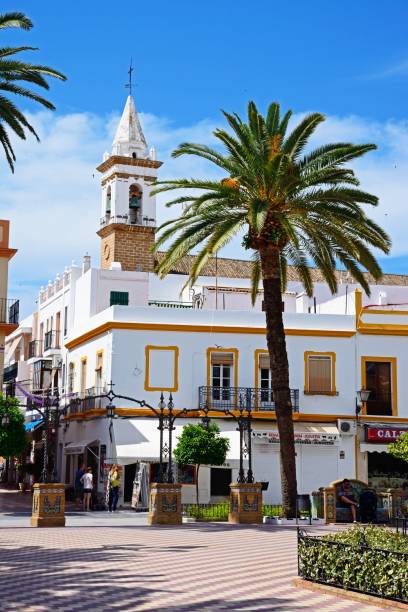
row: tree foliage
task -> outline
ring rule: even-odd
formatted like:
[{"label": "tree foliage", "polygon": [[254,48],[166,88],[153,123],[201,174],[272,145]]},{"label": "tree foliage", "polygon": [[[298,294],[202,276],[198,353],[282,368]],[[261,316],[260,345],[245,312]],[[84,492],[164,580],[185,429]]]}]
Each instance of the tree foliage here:
[{"label": "tree foliage", "polygon": [[177,462],[182,465],[196,465],[197,469],[196,474],[196,502],[199,503],[198,482],[198,477],[200,465],[211,465],[218,466],[225,463],[227,453],[230,445],[228,439],[221,436],[218,425],[214,422],[210,422],[208,428],[201,424],[189,424],[184,426],[176,447],[174,453]]},{"label": "tree foliage", "polygon": [[408,432],[405,432],[394,442],[387,446],[389,453],[396,458],[408,462]]},{"label": "tree foliage", "polygon": [[223,113],[231,131],[216,129],[214,133],[219,149],[193,143],[181,143],[172,156],[192,155],[209,161],[216,165],[225,177],[220,180],[185,178],[157,182],[153,193],[181,190],[166,206],[182,205],[182,211],[179,216],[162,224],[154,247],[156,251],[167,244],[167,251],[157,267],[158,274],[164,278],[187,253],[197,252],[186,285],[195,283],[207,261],[235,237],[244,234],[243,247],[252,251],[252,302],[256,301],[260,281],[263,286],[263,301],[266,319],[266,336],[271,365],[273,391],[280,441],[282,499],[285,516],[295,516],[297,488],[294,434],[289,378],[289,369],[282,313],[282,294],[286,286],[288,264],[294,267],[309,297],[313,294],[313,277],[317,276],[308,264],[314,263],[333,294],[337,291],[339,276],[335,268],[339,264],[370,294],[367,270],[376,280],[383,274],[372,249],[389,253],[390,239],[381,227],[366,214],[365,207],[377,206],[378,197],[359,188],[359,181],[350,163],[377,147],[373,144],[331,143],[310,150],[309,141],[316,129],[326,119],[320,112],[307,115],[290,131],[291,110],[282,115],[279,104],[271,103],[264,117],[253,102],[249,102],[247,120],[243,120],[235,113]]},{"label": "tree foliage", "polygon": [[19,407],[18,401],[14,398],[4,398],[0,395],[0,420],[4,415],[8,415],[10,422],[6,425],[0,425],[0,455],[4,457],[17,457],[27,448],[27,439],[24,424],[25,419]]},{"label": "tree foliage", "polygon": [[[17,47],[6,47],[0,48],[0,142],[4,150],[7,161],[12,171],[14,171],[15,154],[9,136],[9,130],[19,138],[25,140],[28,131],[39,141],[39,137],[33,126],[29,122],[13,100],[14,96],[32,100],[51,110],[56,109],[52,103],[31,89],[29,85],[35,85],[48,91],[49,85],[45,77],[52,77],[62,80],[66,80],[65,76],[59,72],[47,66],[40,64],[34,64],[12,57],[17,54],[28,51],[37,51],[38,48],[30,46],[21,46]],[[11,28],[18,28],[29,31],[33,26],[31,20],[21,12],[13,12],[0,15],[0,30]]]}]

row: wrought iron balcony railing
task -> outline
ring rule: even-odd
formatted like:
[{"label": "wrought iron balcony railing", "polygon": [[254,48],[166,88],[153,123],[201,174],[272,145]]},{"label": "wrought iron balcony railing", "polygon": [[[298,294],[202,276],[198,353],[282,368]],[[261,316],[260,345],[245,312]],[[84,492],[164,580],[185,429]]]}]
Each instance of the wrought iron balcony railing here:
[{"label": "wrought iron balcony railing", "polygon": [[109,401],[106,397],[99,397],[107,393],[106,387],[92,387],[82,392],[74,393],[67,393],[66,398],[67,414],[81,414],[93,410],[106,408]]},{"label": "wrought iron balcony railing", "polygon": [[49,331],[45,333],[44,338],[44,351],[46,351],[52,349],[56,349],[60,348],[60,332],[58,331]]},{"label": "wrought iron balcony railing", "polygon": [[42,341],[40,340],[34,340],[29,343],[28,352],[28,356],[29,358],[33,358],[42,357]]},{"label": "wrought iron balcony railing", "polygon": [[[268,389],[241,387],[229,387],[199,386],[199,409],[205,409],[206,407],[212,410],[218,410],[222,411],[229,410],[236,410],[241,406],[245,409],[249,408],[253,411],[275,411],[275,404],[272,390]],[[299,411],[299,389],[290,389],[292,408],[295,413]]]},{"label": "wrought iron balcony railing", "polygon": [[193,302],[171,301],[150,300],[148,303],[149,306],[154,306],[164,308],[187,309],[192,309],[193,307]]},{"label": "wrought iron balcony railing", "polygon": [[19,300],[12,299],[0,298],[0,323],[4,323],[18,325],[19,321]]}]

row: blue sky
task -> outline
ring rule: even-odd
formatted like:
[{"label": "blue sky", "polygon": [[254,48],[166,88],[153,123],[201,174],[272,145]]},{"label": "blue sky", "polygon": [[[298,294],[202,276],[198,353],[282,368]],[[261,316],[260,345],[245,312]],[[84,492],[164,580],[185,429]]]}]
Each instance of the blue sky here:
[{"label": "blue sky", "polygon": [[7,35],[11,41],[29,41],[41,47],[41,57],[57,66],[69,76],[69,84],[53,86],[53,97],[60,112],[81,112],[106,113],[121,107],[129,57],[133,56],[138,87],[136,93],[141,109],[159,115],[164,113],[177,124],[199,121],[204,117],[215,117],[220,107],[242,110],[249,96],[253,97],[262,105],[275,98],[297,110],[317,109],[328,114],[355,114],[374,119],[404,118],[406,114],[406,87],[408,72],[408,3],[404,0],[394,0],[390,3],[365,0],[336,2],[293,0],[289,2],[226,0],[192,2],[188,0],[141,2],[125,0],[118,4],[106,0],[82,2],[80,7],[68,2],[12,1],[2,2],[2,11],[19,9],[27,13],[35,23],[33,32]]},{"label": "blue sky", "polygon": [[[30,32],[9,31],[1,34],[2,44],[39,46],[41,51],[26,57],[56,67],[70,77],[66,83],[51,82],[50,97],[58,108],[55,114],[39,112],[38,107],[23,103],[41,134],[41,145],[31,141],[16,144],[18,157],[16,173],[11,178],[4,163],[0,165],[2,192],[0,215],[12,219],[12,239],[19,252],[11,268],[10,293],[31,302],[39,286],[88,250],[97,259],[99,242],[95,234],[99,213],[99,186],[94,171],[104,151],[109,149],[115,124],[125,102],[128,63],[133,56],[135,87],[134,94],[147,138],[157,146],[159,157],[164,161],[163,176],[196,175],[210,171],[199,163],[170,161],[171,149],[184,139],[211,143],[211,130],[222,122],[218,109],[223,108],[243,113],[248,99],[254,99],[263,110],[272,99],[300,114],[316,109],[329,117],[317,139],[319,143],[334,139],[378,142],[379,150],[357,166],[364,186],[380,196],[382,202],[374,217],[384,225],[394,240],[392,255],[383,262],[384,271],[408,273],[408,247],[405,243],[408,163],[408,111],[407,107],[408,61],[408,2],[399,0],[388,3],[344,0],[340,3],[297,0],[288,3],[209,0],[202,2],[157,0],[153,3],[90,1],[80,4],[30,0],[16,5],[15,1],[2,3],[2,11],[21,10],[32,18],[35,28]],[[233,245],[224,255],[242,256],[239,246]],[[163,209],[164,201],[159,202],[159,219]]]}]

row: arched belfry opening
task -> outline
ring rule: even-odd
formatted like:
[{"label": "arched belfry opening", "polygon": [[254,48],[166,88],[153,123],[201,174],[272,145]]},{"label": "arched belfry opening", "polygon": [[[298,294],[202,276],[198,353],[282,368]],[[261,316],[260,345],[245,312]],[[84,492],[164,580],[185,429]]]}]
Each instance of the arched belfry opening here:
[{"label": "arched belfry opening", "polygon": [[129,220],[131,224],[136,224],[141,225],[142,203],[142,196],[143,194],[141,186],[137,184],[132,184],[129,189]]},{"label": "arched belfry opening", "polygon": [[105,213],[108,221],[110,219],[111,211],[111,188],[112,187],[108,186],[106,193]]}]

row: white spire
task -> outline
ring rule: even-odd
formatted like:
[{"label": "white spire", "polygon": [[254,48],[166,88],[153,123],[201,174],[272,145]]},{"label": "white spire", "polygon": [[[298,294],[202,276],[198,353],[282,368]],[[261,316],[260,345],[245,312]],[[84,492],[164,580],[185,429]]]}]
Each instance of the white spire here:
[{"label": "white spire", "polygon": [[114,155],[133,156],[134,153],[136,157],[146,157],[147,144],[139,121],[133,98],[130,94],[126,102],[124,110],[113,140],[112,153]]}]

